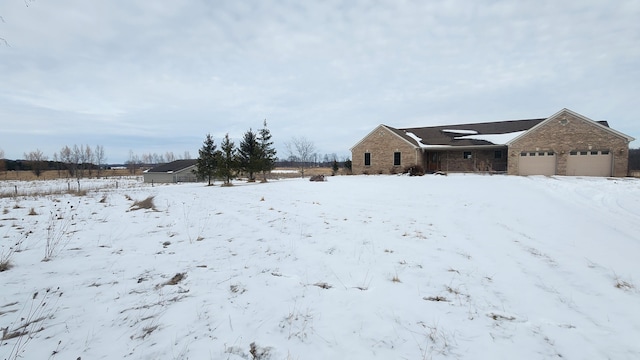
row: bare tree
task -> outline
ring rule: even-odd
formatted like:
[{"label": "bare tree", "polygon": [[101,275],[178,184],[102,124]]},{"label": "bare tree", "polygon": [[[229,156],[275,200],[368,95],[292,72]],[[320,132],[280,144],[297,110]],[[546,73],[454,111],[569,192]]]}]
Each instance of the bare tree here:
[{"label": "bare tree", "polygon": [[106,161],[106,159],[103,146],[98,144],[95,148],[94,153],[95,162],[97,166],[97,176],[100,177],[102,168]]},{"label": "bare tree", "polygon": [[47,157],[43,154],[41,150],[37,149],[37,150],[29,152],[24,154],[25,159],[30,162],[32,172],[39,178],[42,173],[43,169],[45,168],[46,164]]},{"label": "bare tree", "polygon": [[126,162],[127,166],[129,169],[131,175],[134,175],[137,167],[141,161],[138,155],[133,153],[133,150],[129,150],[129,158]]},{"label": "bare tree", "polygon": [[74,145],[71,154],[71,162],[76,165],[75,166],[75,176],[78,178],[83,177],[82,164],[82,160],[84,156],[84,153],[81,147],[78,147],[75,143]]},{"label": "bare tree", "polygon": [[61,173],[60,160],[56,151],[53,155],[52,160],[54,161],[57,172],[58,179],[59,178],[61,177]]},{"label": "bare tree", "polygon": [[173,152],[169,151],[168,150],[165,154],[165,159],[167,163],[172,162],[176,160],[176,158]]},{"label": "bare tree", "polygon": [[67,146],[65,146],[60,150],[59,157],[60,155],[60,160],[61,162],[66,164],[68,175],[69,176],[75,176],[76,168],[76,163],[73,162],[72,149]]},{"label": "bare tree", "polygon": [[94,156],[93,151],[89,145],[85,145],[83,153],[84,153],[83,163],[85,168],[88,170],[88,176],[91,177],[92,175],[92,171],[94,159]]},{"label": "bare tree", "polygon": [[301,169],[301,174],[304,178],[304,169],[308,164],[311,160],[314,155],[315,149],[314,143],[304,137],[293,137],[290,142],[285,144],[287,150],[289,154],[291,159],[297,161]]},{"label": "bare tree", "polygon": [[183,158],[185,160],[187,160],[192,159],[192,158],[189,151],[184,151]]}]

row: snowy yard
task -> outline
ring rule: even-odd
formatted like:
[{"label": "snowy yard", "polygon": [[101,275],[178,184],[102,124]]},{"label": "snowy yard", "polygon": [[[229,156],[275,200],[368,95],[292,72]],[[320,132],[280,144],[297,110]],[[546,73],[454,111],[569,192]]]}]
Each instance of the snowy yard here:
[{"label": "snowy yard", "polygon": [[[10,268],[0,273],[0,359],[188,359],[513,359],[517,358],[612,359],[639,359],[640,355],[640,180],[630,179],[457,175],[428,177],[387,176],[340,176],[321,183],[292,179],[222,188],[191,184],[155,186],[124,179],[117,188],[108,180],[102,188],[93,181],[87,194],[42,194],[69,185],[46,182],[28,183],[34,196],[0,198],[0,259]],[[131,205],[153,195],[154,209]],[[3,184],[3,191],[11,192],[15,184]]]}]

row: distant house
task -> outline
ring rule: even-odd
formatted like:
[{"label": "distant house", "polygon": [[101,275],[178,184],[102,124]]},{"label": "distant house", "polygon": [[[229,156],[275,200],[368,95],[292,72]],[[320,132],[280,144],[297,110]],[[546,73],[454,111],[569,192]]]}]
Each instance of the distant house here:
[{"label": "distant house", "polygon": [[196,182],[197,178],[193,171],[196,169],[196,164],[197,160],[193,159],[191,160],[178,160],[165,164],[159,165],[144,172],[143,175],[145,183],[167,183],[190,182]]},{"label": "distant house", "polygon": [[635,139],[611,128],[606,121],[594,121],[566,108],[547,118],[426,127],[397,129],[386,125],[380,125],[352,147],[352,169],[355,174],[376,174],[400,172],[410,166],[419,165],[429,172],[498,172],[516,175],[569,175],[592,176],[627,176],[629,143]]}]

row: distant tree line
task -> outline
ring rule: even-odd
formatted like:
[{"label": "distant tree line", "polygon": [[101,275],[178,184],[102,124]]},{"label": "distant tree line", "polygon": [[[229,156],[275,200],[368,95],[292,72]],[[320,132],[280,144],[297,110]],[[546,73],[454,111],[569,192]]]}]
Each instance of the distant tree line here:
[{"label": "distant tree line", "polygon": [[98,145],[93,148],[87,145],[73,145],[73,147],[65,146],[58,152],[54,153],[52,159],[47,156],[39,149],[24,153],[24,159],[20,160],[13,160],[3,159],[0,170],[9,171],[32,171],[37,177],[41,176],[43,171],[53,170],[58,172],[58,176],[61,177],[65,174],[69,177],[78,177],[93,176],[94,172],[99,176],[105,165],[106,159],[104,149],[102,145]]},{"label": "distant tree line", "polygon": [[[0,171],[31,171],[39,178],[44,171],[57,171],[59,177],[75,177],[79,178],[96,176],[100,176],[105,169],[109,168],[104,148],[101,144],[94,147],[87,145],[75,145],[71,146],[64,146],[50,158],[39,149],[24,153],[24,159],[10,160],[4,158],[4,151],[0,148]],[[133,173],[143,166],[150,166],[180,159],[191,159],[190,152],[186,151],[178,157],[169,151],[164,154],[148,153],[138,156],[131,151],[129,159],[125,164]]]},{"label": "distant tree line", "polygon": [[184,151],[183,155],[176,155],[170,151],[164,153],[166,154],[150,153],[144,153],[140,155],[135,154],[131,149],[129,152],[128,160],[124,164],[129,170],[132,175],[140,168],[150,166],[172,162],[176,160],[187,160],[192,159],[191,155],[188,151]]},{"label": "distant tree line", "polygon": [[266,182],[266,175],[275,167],[276,157],[276,151],[271,140],[272,136],[265,119],[261,130],[255,132],[251,129],[245,132],[237,148],[234,142],[230,140],[228,132],[223,138],[219,151],[211,134],[207,134],[202,146],[199,150],[199,155],[197,159],[195,173],[199,178],[207,181],[210,186],[215,178],[223,180],[223,185],[231,185],[231,180],[242,174],[251,182],[256,181],[256,174],[262,174],[262,180]]}]

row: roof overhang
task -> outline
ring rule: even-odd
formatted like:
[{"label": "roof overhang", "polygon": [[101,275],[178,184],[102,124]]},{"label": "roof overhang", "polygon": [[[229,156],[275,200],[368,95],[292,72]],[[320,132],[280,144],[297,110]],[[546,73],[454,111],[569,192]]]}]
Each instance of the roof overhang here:
[{"label": "roof overhang", "polygon": [[430,151],[449,151],[472,150],[487,150],[503,148],[507,148],[507,145],[499,144],[493,144],[491,145],[463,145],[459,146],[453,145],[430,145],[419,147],[423,152]]}]

